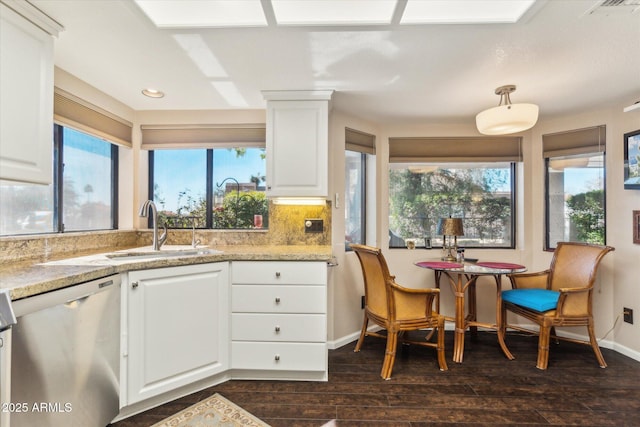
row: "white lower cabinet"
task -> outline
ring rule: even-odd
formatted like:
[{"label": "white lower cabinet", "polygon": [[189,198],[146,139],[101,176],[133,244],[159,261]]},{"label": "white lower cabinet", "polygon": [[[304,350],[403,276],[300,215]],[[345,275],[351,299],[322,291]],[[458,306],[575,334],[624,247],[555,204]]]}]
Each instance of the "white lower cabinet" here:
[{"label": "white lower cabinet", "polygon": [[229,335],[228,330],[229,308],[229,262],[216,263],[133,271],[128,273],[126,319],[128,326],[124,341],[126,345],[123,352],[127,368],[127,391],[126,406],[211,376],[229,369]]},{"label": "white lower cabinet", "polygon": [[327,380],[327,265],[323,262],[242,261],[232,263],[231,309],[231,366],[234,370],[233,376],[244,378],[267,378]]},{"label": "white lower cabinet", "polygon": [[324,261],[233,261],[225,262],[124,272],[123,285],[121,384],[121,415],[134,413],[175,398],[171,393],[218,382],[224,379],[287,379],[327,381],[327,267]]}]

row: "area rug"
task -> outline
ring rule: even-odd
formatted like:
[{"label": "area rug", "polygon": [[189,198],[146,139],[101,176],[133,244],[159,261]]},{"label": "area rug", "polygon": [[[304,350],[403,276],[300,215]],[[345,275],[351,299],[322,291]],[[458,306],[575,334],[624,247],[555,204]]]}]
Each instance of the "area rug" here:
[{"label": "area rug", "polygon": [[169,417],[162,421],[153,425],[152,427],[234,427],[238,426],[247,427],[270,427],[265,423],[243,409],[216,393],[212,396],[185,409],[174,415]]}]

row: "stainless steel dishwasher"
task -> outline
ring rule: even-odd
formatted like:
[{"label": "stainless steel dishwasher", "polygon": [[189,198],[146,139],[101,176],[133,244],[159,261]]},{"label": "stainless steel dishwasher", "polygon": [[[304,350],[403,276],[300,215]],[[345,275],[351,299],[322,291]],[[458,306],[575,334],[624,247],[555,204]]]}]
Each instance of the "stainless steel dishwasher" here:
[{"label": "stainless steel dishwasher", "polygon": [[9,296],[9,291],[6,289],[0,289],[0,406],[0,427],[9,427],[9,419],[11,407],[10,390],[10,363],[11,341],[11,327],[15,325],[16,321]]},{"label": "stainless steel dishwasher", "polygon": [[53,426],[104,427],[119,413],[119,347],[120,325],[120,275],[113,275],[108,277],[13,302],[17,323],[12,329],[11,400],[16,410],[12,411],[10,419],[11,427]]}]

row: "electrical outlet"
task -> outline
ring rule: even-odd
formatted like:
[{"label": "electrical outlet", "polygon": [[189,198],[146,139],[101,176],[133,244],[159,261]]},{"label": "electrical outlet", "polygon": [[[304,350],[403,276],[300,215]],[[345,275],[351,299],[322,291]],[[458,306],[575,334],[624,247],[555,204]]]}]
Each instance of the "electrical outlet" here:
[{"label": "electrical outlet", "polygon": [[624,322],[631,324],[633,324],[633,310],[629,308],[624,307],[623,310],[623,318]]},{"label": "electrical outlet", "polygon": [[305,219],[305,233],[322,233],[323,231],[323,220],[321,219]]}]

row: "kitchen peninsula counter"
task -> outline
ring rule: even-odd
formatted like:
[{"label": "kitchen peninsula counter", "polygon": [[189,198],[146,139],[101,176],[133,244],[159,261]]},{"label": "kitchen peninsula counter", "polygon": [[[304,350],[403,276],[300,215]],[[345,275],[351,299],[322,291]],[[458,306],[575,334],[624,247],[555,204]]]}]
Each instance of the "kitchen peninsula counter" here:
[{"label": "kitchen peninsula counter", "polygon": [[122,251],[121,247],[111,251],[100,249],[100,253],[91,253],[75,254],[71,257],[41,262],[28,261],[4,262],[0,269],[0,289],[10,289],[11,300],[16,300],[67,287],[113,274],[135,270],[229,261],[329,261],[331,257],[331,247],[327,245],[230,245],[211,248],[222,252],[180,256],[127,260],[113,260],[105,256],[116,251]]}]

